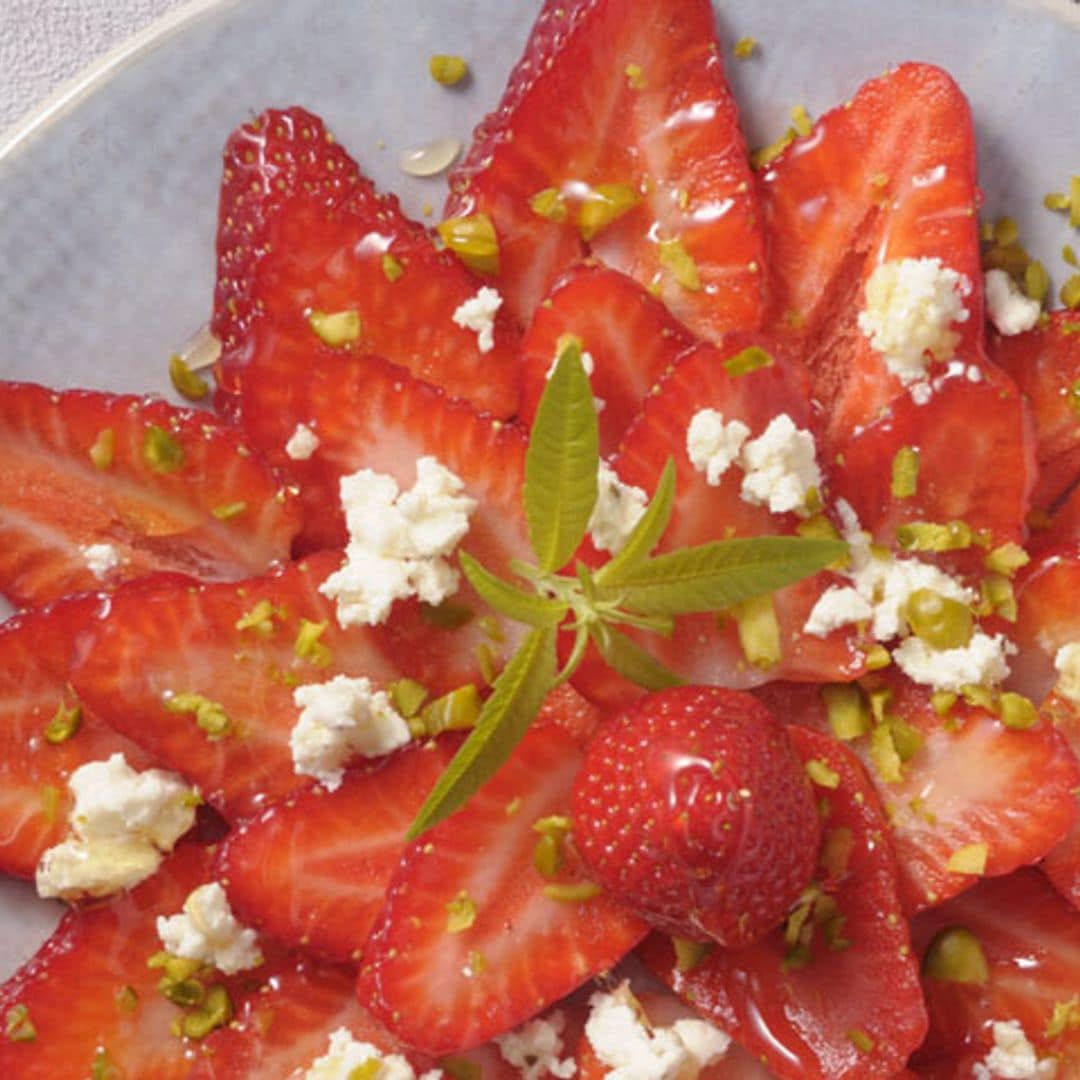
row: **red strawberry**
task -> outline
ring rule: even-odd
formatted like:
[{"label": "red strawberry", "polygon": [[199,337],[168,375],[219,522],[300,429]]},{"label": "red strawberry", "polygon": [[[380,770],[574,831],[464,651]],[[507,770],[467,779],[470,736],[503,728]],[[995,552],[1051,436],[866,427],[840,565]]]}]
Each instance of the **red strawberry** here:
[{"label": "red strawberry", "polygon": [[[398,677],[367,629],[340,630],[332,603],[318,592],[318,586],[337,565],[337,556],[327,553],[274,574],[233,585],[198,585],[172,578],[121,589],[111,600],[93,636],[84,642],[83,655],[71,676],[80,698],[108,722],[200,788],[208,802],[230,820],[248,816],[270,801],[312,784],[295,773],[288,740],[300,713],[292,696],[295,685],[326,682],[336,674],[365,675],[381,687]],[[169,710],[168,695],[199,694],[208,704],[220,706],[229,724],[223,735],[199,726],[195,703],[190,711]],[[296,649],[303,621],[324,627],[311,650]]]},{"label": "red strawberry", "polygon": [[[114,752],[122,752],[130,765],[140,770],[152,764],[142,750],[102,722],[94,713],[82,706],[67,682],[68,667],[78,636],[87,629],[98,606],[97,597],[64,600],[42,609],[11,618],[0,627],[0,868],[17,876],[32,878],[43,851],[64,839],[71,803],[67,780],[73,770],[90,761],[107,759]],[[75,725],[73,734],[65,738],[66,723]]]},{"label": "red strawberry", "polygon": [[539,836],[533,825],[540,819],[567,814],[571,786],[582,757],[573,739],[554,725],[534,726],[503,767],[462,810],[418,839],[407,850],[388,891],[386,905],[365,948],[359,983],[360,999],[405,1042],[431,1055],[453,1053],[482,1043],[527,1020],[595,974],[608,969],[639,941],[646,928],[612,899],[602,894],[575,900],[550,898],[544,889],[584,885],[574,852],[566,849],[566,865],[550,883],[533,866]]},{"label": "red strawberry", "polygon": [[829,735],[792,728],[790,738],[805,761],[814,762],[827,786],[815,788],[826,827],[818,882],[807,891],[784,929],[738,953],[717,948],[690,970],[678,971],[670,945],[657,935],[646,944],[645,955],[650,967],[683,998],[759,1057],[780,1077],[804,1078],[889,1077],[898,1071],[924,1036],[927,1020],[898,894],[895,860],[883,838],[887,824],[874,792],[858,761]]},{"label": "red strawberry", "polygon": [[781,724],[751,695],[717,688],[684,687],[647,696],[606,725],[591,744],[572,792],[576,845],[594,876],[616,897],[656,927],[676,936],[716,941],[736,949],[759,939],[776,927],[814,873],[820,830],[810,784]]},{"label": "red strawberry", "polygon": [[[448,215],[489,214],[499,239],[499,284],[515,317],[524,324],[561,271],[580,258],[587,246],[605,262],[660,290],[661,299],[694,331],[712,339],[732,329],[756,327],[761,316],[763,251],[755,194],[733,100],[724,80],[712,6],[705,0],[547,0],[498,109],[479,126],[466,160],[452,176]],[[604,185],[616,185],[623,196],[641,195],[637,205],[583,242],[579,215],[603,206]],[[534,196],[551,199],[546,217]]]},{"label": "red strawberry", "polygon": [[[1057,1076],[1072,1077],[1080,1074],[1080,1003],[1076,997],[1080,981],[1080,913],[1064,901],[1034,870],[1024,870],[1004,878],[986,880],[940,908],[923,914],[913,922],[912,933],[918,952],[924,956],[924,986],[932,1027],[917,1061],[951,1060],[973,1050],[970,1057],[980,1058],[995,1044],[991,1026],[997,1021],[1017,1021],[1041,1057],[1053,1055],[1059,1059]],[[976,938],[986,963],[985,981],[959,982],[933,976],[935,966],[927,954],[936,935],[948,928],[962,927]],[[950,1076],[967,1076],[973,1074],[956,1070]]]},{"label": "red strawberry", "polygon": [[226,885],[232,907],[242,921],[274,936],[289,946],[302,946],[343,963],[355,962],[383,903],[385,890],[405,847],[405,834],[419,808],[452,756],[453,746],[429,743],[408,748],[367,767],[349,770],[340,789],[330,793],[320,789],[301,792],[271,806],[233,831],[220,849],[215,865],[216,877]]},{"label": "red strawberry", "polygon": [[[53,392],[32,384],[0,383],[0,447],[5,465],[0,478],[0,587],[16,604],[33,604],[75,590],[96,588],[163,569],[183,571],[209,580],[231,580],[258,572],[285,556],[298,526],[296,506],[271,473],[234,435],[204,413],[177,409],[161,401],[86,391]],[[96,545],[105,545],[106,562],[96,575],[91,566]]]},{"label": "red strawberry", "polygon": [[599,410],[600,451],[603,457],[614,451],[653,386],[680,356],[697,342],[656,298],[630,278],[614,270],[587,263],[566,274],[537,309],[523,344],[524,359],[519,420],[530,426],[564,334],[579,337],[595,368],[590,379]]},{"label": "red strawberry", "polygon": [[864,85],[850,102],[823,116],[808,139],[797,143],[765,171],[761,185],[769,258],[772,325],[791,327],[813,379],[815,397],[827,407],[827,446],[830,458],[858,428],[872,421],[903,390],[855,322],[864,303],[864,284],[879,263],[907,258],[935,258],[967,277],[973,288],[967,300],[968,317],[959,329],[958,358],[981,367],[984,359],[980,256],[976,220],[975,148],[969,107],[953,80],[941,70],[924,64],[906,64]]},{"label": "red strawberry", "polygon": [[1080,483],[1078,483],[1057,506],[1045,528],[1035,534],[1030,545],[1033,550],[1048,551],[1061,546],[1075,547],[1080,544]]},{"label": "red strawberry", "polygon": [[[1080,910],[1080,811],[1076,821],[1071,830],[1059,844],[1047,853],[1040,867],[1059,892]],[[1055,693],[1044,703],[1043,712],[1052,719],[1057,730],[1067,742],[1074,755],[1080,760],[1080,705],[1075,701]],[[1076,795],[1080,801],[1080,788]]]},{"label": "red strawberry", "polygon": [[1009,337],[990,336],[990,356],[1010,375],[1029,402],[1034,418],[1040,474],[1034,504],[1044,509],[1051,507],[1080,476],[1080,425],[1077,421],[1077,400],[1073,389],[1080,378],[1080,320],[1073,312],[1052,312],[1045,325],[1025,333]]},{"label": "red strawberry", "polygon": [[341,350],[322,343],[310,327],[310,313],[358,312],[360,337],[347,349],[381,354],[418,376],[503,417],[513,414],[517,399],[517,336],[505,314],[498,318],[493,348],[482,354],[476,333],[454,324],[452,316],[458,307],[476,293],[479,285],[451,253],[437,251],[426,228],[404,217],[394,196],[380,195],[318,118],[301,109],[269,110],[234,132],[226,145],[217,242],[218,266],[213,329],[224,345],[218,374],[227,404],[251,371],[271,379],[290,373],[298,379]]}]

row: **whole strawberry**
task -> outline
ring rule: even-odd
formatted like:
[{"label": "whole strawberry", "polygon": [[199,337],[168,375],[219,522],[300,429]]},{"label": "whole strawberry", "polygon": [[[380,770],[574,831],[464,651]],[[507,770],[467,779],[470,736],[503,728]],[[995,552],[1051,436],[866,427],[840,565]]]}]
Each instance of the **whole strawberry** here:
[{"label": "whole strawberry", "polygon": [[574,836],[577,846],[599,883],[659,929],[680,937],[714,940],[728,947],[743,947],[777,926],[813,875],[820,836],[820,824],[809,780],[781,725],[765,707],[748,694],[712,687],[685,687],[646,696],[605,726],[590,746],[573,791]]}]

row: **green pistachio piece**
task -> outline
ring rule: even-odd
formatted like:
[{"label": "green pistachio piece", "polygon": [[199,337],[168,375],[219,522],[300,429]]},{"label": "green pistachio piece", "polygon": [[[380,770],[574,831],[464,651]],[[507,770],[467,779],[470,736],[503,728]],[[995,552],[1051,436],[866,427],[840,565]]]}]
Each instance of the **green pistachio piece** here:
[{"label": "green pistachio piece", "polygon": [[923,958],[922,969],[923,975],[940,981],[980,985],[985,985],[989,977],[988,964],[980,941],[970,930],[961,926],[952,926],[942,930],[933,938]]}]

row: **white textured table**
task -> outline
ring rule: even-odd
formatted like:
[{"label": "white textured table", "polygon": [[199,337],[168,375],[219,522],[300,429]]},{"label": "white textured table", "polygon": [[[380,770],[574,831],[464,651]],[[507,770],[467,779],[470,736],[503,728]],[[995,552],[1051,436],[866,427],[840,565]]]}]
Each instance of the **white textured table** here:
[{"label": "white textured table", "polygon": [[185,0],[0,0],[0,133],[42,101],[67,79],[167,11],[182,6]]}]

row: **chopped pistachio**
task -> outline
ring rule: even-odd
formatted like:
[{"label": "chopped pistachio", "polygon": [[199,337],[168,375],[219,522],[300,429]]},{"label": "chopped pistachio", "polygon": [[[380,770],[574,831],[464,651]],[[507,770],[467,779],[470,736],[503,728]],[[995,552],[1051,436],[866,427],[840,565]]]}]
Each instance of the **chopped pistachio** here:
[{"label": "chopped pistachio", "polygon": [[693,970],[702,963],[714,947],[712,943],[696,941],[678,937],[672,937],[672,943],[676,960],[676,970],[684,974]]},{"label": "chopped pistachio", "polygon": [[410,719],[417,714],[429,695],[428,690],[419,682],[410,678],[404,677],[390,684],[387,688],[387,693],[394,708],[404,719]]},{"label": "chopped pistachio", "polygon": [[1049,292],[1050,284],[1049,276],[1043,264],[1037,260],[1032,260],[1024,270],[1024,290],[1028,297],[1037,301],[1041,304],[1045,301]]},{"label": "chopped pistachio", "polygon": [[121,1080],[122,1074],[113,1063],[110,1056],[104,1047],[99,1047],[91,1064],[90,1075],[90,1080]]},{"label": "chopped pistachio", "polygon": [[455,730],[470,730],[475,727],[482,705],[477,687],[470,683],[457,688],[433,700],[424,706],[417,717],[412,718],[418,723],[423,736],[434,736],[446,731]]},{"label": "chopped pistachio", "polygon": [[994,238],[997,243],[1004,246],[1015,244],[1019,238],[1019,226],[1014,217],[1004,216],[996,220],[993,227]]},{"label": "chopped pistachio", "polygon": [[893,496],[897,498],[908,498],[916,495],[920,463],[919,450],[904,445],[898,450],[892,461],[892,470],[891,491]]},{"label": "chopped pistachio", "polygon": [[906,550],[939,552],[964,549],[970,547],[974,541],[974,535],[970,527],[963,521],[953,521],[948,523],[912,522],[898,525],[896,529],[896,539],[901,548]]},{"label": "chopped pistachio", "polygon": [[566,903],[579,903],[588,901],[600,895],[603,891],[600,885],[590,881],[581,881],[570,883],[551,883],[544,886],[543,894],[550,899]]},{"label": "chopped pistachio", "polygon": [[781,659],[781,641],[779,625],[771,593],[735,604],[730,610],[737,623],[739,641],[746,659],[756,667],[766,670],[775,666]]},{"label": "chopped pistachio", "polygon": [[329,313],[314,310],[309,314],[308,321],[312,330],[323,343],[334,348],[345,347],[356,343],[361,336],[362,326],[359,313],[354,310],[344,310],[339,312]]},{"label": "chopped pistachio", "polygon": [[144,460],[153,471],[161,473],[171,473],[181,468],[185,459],[183,448],[177,440],[160,426],[149,425],[144,436],[142,452]]},{"label": "chopped pistachio", "polygon": [[1080,308],[1080,274],[1074,274],[1065,281],[1060,290],[1060,298],[1065,307],[1071,309],[1076,309]]},{"label": "chopped pistachio", "polygon": [[980,842],[963,846],[952,853],[947,860],[946,869],[952,873],[972,875],[982,875],[985,871],[989,845],[985,842]]},{"label": "chopped pistachio", "polygon": [[228,1024],[233,1015],[233,1006],[227,990],[223,985],[214,985],[207,990],[205,998],[199,1008],[188,1013],[182,1021],[181,1028],[183,1035],[194,1040],[200,1040],[213,1031]]},{"label": "chopped pistachio", "polygon": [[881,779],[886,783],[899,783],[903,780],[902,761],[894,742],[891,726],[887,724],[877,724],[871,732],[869,752],[871,759]]},{"label": "chopped pistachio", "polygon": [[564,865],[565,857],[564,837],[554,833],[544,833],[538,839],[535,846],[533,856],[533,866],[542,877],[549,879],[556,877]]},{"label": "chopped pistachio", "polygon": [[865,699],[859,687],[852,684],[833,684],[822,687],[821,693],[826,706],[829,725],[834,737],[844,741],[849,741],[858,737],[870,730],[871,718]]},{"label": "chopped pistachio", "polygon": [[790,109],[790,116],[794,129],[799,137],[805,137],[811,133],[813,126],[813,121],[805,106],[801,104],[797,104]]},{"label": "chopped pistachio", "polygon": [[459,84],[469,75],[469,68],[467,62],[461,57],[457,55],[435,54],[429,59],[429,73],[434,80],[441,85],[451,87]]},{"label": "chopped pistachio", "polygon": [[1015,622],[1018,614],[1018,606],[1012,584],[1008,577],[998,574],[989,574],[981,583],[981,590],[988,611],[986,613],[995,613],[1009,621]]},{"label": "chopped pistachio", "polygon": [[635,90],[641,90],[647,88],[647,82],[642,67],[636,63],[629,63],[625,66],[624,71],[629,87]]},{"label": "chopped pistachio", "polygon": [[1046,1027],[1045,1034],[1048,1039],[1053,1039],[1070,1030],[1080,1028],[1080,995],[1077,995],[1068,1000],[1055,1003],[1051,1018]]},{"label": "chopped pistachio", "polygon": [[944,717],[948,715],[958,699],[958,694],[948,691],[936,691],[931,696],[931,706],[936,715],[940,717]]},{"label": "chopped pistachio", "polygon": [[870,690],[867,696],[874,721],[879,724],[885,723],[889,718],[887,714],[888,708],[892,702],[893,696],[892,690],[888,688]]},{"label": "chopped pistachio", "polygon": [[743,36],[737,40],[733,48],[733,54],[737,59],[744,60],[751,58],[754,54],[758,46],[757,40],[751,36]]},{"label": "chopped pistachio", "polygon": [[206,995],[206,987],[196,978],[173,980],[167,974],[158,982],[158,990],[169,1001],[183,1008],[192,1008],[202,1003]]},{"label": "chopped pistachio", "polygon": [[784,133],[773,142],[752,151],[750,159],[752,168],[759,170],[771,162],[776,158],[794,142],[798,135],[794,127],[788,127]]},{"label": "chopped pistachio", "polygon": [[376,1080],[384,1070],[382,1060],[377,1057],[372,1057],[351,1069],[347,1075],[346,1080]]},{"label": "chopped pistachio", "polygon": [[45,728],[44,735],[47,742],[54,745],[66,742],[76,734],[82,722],[82,708],[79,703],[69,707],[61,701],[55,713]]},{"label": "chopped pistachio", "polygon": [[567,218],[569,213],[565,198],[557,188],[551,187],[539,191],[530,198],[529,203],[530,208],[534,214],[554,223],[563,223]]},{"label": "chopped pistachio", "polygon": [[497,274],[499,269],[499,248],[497,234],[491,218],[486,213],[478,213],[469,216],[446,219],[437,225],[436,229],[447,248],[470,269],[481,274]]},{"label": "chopped pistachio", "polygon": [[1009,728],[1023,730],[1029,729],[1038,723],[1039,719],[1038,709],[1029,699],[1020,694],[1010,691],[1002,694],[999,700],[999,717],[1002,724]]},{"label": "chopped pistachio", "polygon": [[244,514],[248,508],[246,501],[239,500],[233,502],[217,506],[212,509],[212,513],[215,518],[222,521],[226,521],[231,520]]},{"label": "chopped pistachio", "polygon": [[874,1049],[876,1044],[873,1038],[863,1030],[858,1028],[851,1028],[846,1033],[849,1040],[861,1053],[871,1053]]},{"label": "chopped pistachio", "polygon": [[445,1057],[438,1061],[439,1067],[453,1080],[483,1080],[483,1072],[480,1065],[465,1058]]},{"label": "chopped pistachio", "polygon": [[811,759],[804,764],[806,771],[812,782],[817,786],[829,789],[837,789],[839,782],[839,775],[823,761],[816,759]]},{"label": "chopped pistachio", "polygon": [[1080,269],[1080,261],[1074,248],[1069,244],[1064,244],[1061,253],[1063,259],[1069,266]]},{"label": "chopped pistachio", "polygon": [[991,571],[1011,577],[1016,571],[1030,562],[1030,556],[1020,545],[1013,542],[1008,542],[990,551],[984,558],[984,565]]},{"label": "chopped pistachio", "polygon": [[115,432],[111,427],[100,430],[88,453],[92,463],[98,470],[106,470],[112,466],[115,455]]},{"label": "chopped pistachio", "polygon": [[913,632],[930,647],[938,650],[962,648],[970,642],[974,629],[974,620],[971,610],[966,604],[943,595],[931,589],[916,589],[909,595],[904,610],[905,616]]},{"label": "chopped pistachio", "polygon": [[243,614],[234,624],[235,629],[242,632],[250,630],[262,637],[271,637],[274,631],[273,619],[276,615],[281,616],[269,599],[263,598],[257,602],[251,610]]},{"label": "chopped pistachio", "polygon": [[893,744],[902,763],[909,762],[923,745],[923,739],[918,730],[898,717],[891,717],[887,722],[890,730]]},{"label": "chopped pistachio", "polygon": [[219,738],[229,733],[232,727],[230,719],[221,705],[199,694],[190,692],[173,693],[164,699],[164,706],[168,712],[180,714],[189,713],[194,715],[197,726],[212,739]]},{"label": "chopped pistachio", "polygon": [[326,621],[316,622],[301,618],[294,646],[294,653],[299,658],[308,661],[317,667],[327,668],[332,662],[333,655],[329,647],[322,642],[321,638],[330,624]]},{"label": "chopped pistachio", "polygon": [[989,969],[981,943],[971,931],[961,926],[952,926],[941,930],[932,940],[923,958],[922,971],[925,976],[941,981],[981,985],[985,985],[989,977]]},{"label": "chopped pistachio", "polygon": [[381,258],[381,268],[385,277],[389,282],[394,283],[402,277],[405,271],[404,264],[390,252],[385,252]]},{"label": "chopped pistachio", "polygon": [[[838,826],[827,831],[824,837],[819,858],[821,868],[827,878],[835,881],[843,877],[848,871],[851,857],[855,846],[854,834],[850,827]],[[836,788],[836,782],[831,787]]]},{"label": "chopped pistachio", "polygon": [[53,824],[59,817],[61,794],[60,789],[54,785],[42,785],[41,794],[42,814],[47,824]]},{"label": "chopped pistachio", "polygon": [[698,292],[702,288],[700,276],[696,262],[678,237],[659,241],[659,263],[669,271],[680,286],[690,292]]},{"label": "chopped pistachio", "polygon": [[455,630],[465,625],[474,618],[475,612],[471,607],[457,602],[447,600],[437,605],[420,604],[420,617],[426,624],[445,630]]},{"label": "chopped pistachio", "polygon": [[182,357],[174,353],[169,359],[169,373],[172,384],[179,394],[191,401],[198,401],[204,399],[209,392],[209,384],[196,372],[191,369]]},{"label": "chopped pistachio", "polygon": [[13,1042],[33,1042],[37,1036],[36,1029],[30,1017],[28,1007],[22,1003],[17,1003],[6,1012],[6,1037]]},{"label": "chopped pistachio", "polygon": [[996,712],[997,702],[993,691],[987,687],[975,684],[965,684],[961,689],[961,695],[966,703],[972,706],[984,709],[989,712]]},{"label": "chopped pistachio", "polygon": [[761,369],[773,366],[775,362],[774,357],[764,349],[758,346],[749,346],[738,353],[724,360],[722,365],[731,377],[737,378]]},{"label": "chopped pistachio", "polygon": [[591,242],[598,233],[637,205],[640,200],[640,194],[632,187],[626,184],[610,183],[594,185],[583,202],[578,212],[578,227],[582,237],[587,242]]},{"label": "chopped pistachio", "polygon": [[1062,192],[1052,192],[1045,195],[1043,199],[1043,204],[1045,208],[1054,211],[1065,211],[1070,209],[1070,200],[1068,195]]},{"label": "chopped pistachio", "polygon": [[455,897],[446,903],[445,908],[447,912],[446,929],[448,933],[460,933],[470,928],[476,922],[477,910],[474,902],[465,890],[461,890]]},{"label": "chopped pistachio", "polygon": [[1071,227],[1076,228],[1080,228],[1080,175],[1075,175],[1070,177],[1069,188],[1069,205],[1070,211],[1069,222]]}]

